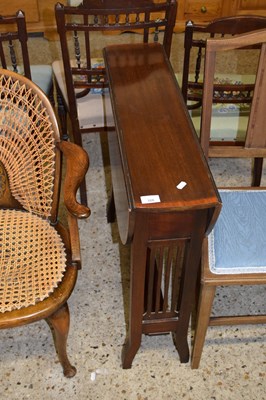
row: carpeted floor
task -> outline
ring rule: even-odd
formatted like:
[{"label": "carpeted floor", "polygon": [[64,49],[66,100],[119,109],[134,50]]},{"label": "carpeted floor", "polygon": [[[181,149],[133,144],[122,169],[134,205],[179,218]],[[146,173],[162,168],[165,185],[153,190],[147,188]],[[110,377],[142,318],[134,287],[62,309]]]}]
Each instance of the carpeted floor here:
[{"label": "carpeted floor", "polygon": [[[180,363],[170,335],[154,337],[143,337],[142,345],[134,360],[132,368],[126,371],[121,368],[121,351],[126,333],[128,302],[129,272],[129,248],[120,244],[116,224],[108,225],[106,221],[106,207],[110,183],[110,172],[106,140],[105,135],[91,134],[84,136],[84,148],[88,151],[90,158],[90,168],[87,175],[88,197],[92,213],[88,221],[80,221],[80,230],[83,266],[74,292],[69,302],[71,317],[71,326],[68,344],[69,357],[78,369],[77,376],[70,380],[64,378],[53,347],[52,338],[48,327],[44,321],[27,326],[0,332],[0,376],[1,380],[0,398],[11,400],[42,399],[87,400],[175,400],[261,400],[266,399],[266,338],[264,326],[218,327],[209,328],[199,370],[191,370],[190,365]],[[265,309],[265,288],[231,288],[230,292],[222,287],[217,294],[214,307],[215,313],[220,313],[228,306],[232,312],[242,306],[249,309],[254,309],[256,303],[260,310]],[[218,160],[211,163],[211,169],[218,185],[230,183],[239,185],[250,182],[249,161]],[[59,42],[48,42],[40,38],[30,39],[29,47],[35,63],[48,62],[60,56]],[[172,55],[174,69],[179,72],[182,64],[182,34],[175,34]],[[248,67],[248,63],[243,62],[243,66]]]}]

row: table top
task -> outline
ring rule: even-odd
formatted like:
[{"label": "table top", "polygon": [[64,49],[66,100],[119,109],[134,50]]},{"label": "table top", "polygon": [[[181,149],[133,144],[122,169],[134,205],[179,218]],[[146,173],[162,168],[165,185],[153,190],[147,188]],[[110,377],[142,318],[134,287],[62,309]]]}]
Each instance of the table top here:
[{"label": "table top", "polygon": [[160,210],[167,211],[206,208],[215,207],[220,202],[218,193],[202,151],[173,71],[164,51],[163,46],[157,43],[147,44],[126,44],[108,46],[104,50],[105,63],[110,87],[110,92],[122,162],[122,166],[130,209],[152,211]]}]

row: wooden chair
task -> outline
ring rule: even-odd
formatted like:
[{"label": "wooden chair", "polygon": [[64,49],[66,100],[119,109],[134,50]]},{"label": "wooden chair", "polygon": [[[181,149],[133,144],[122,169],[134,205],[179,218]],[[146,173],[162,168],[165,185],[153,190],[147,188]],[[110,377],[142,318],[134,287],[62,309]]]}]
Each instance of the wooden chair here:
[{"label": "wooden chair", "polygon": [[0,15],[0,60],[2,68],[13,70],[14,72],[22,74],[33,81],[36,85],[40,87],[49,98],[52,104],[54,104],[53,79],[52,69],[51,65],[31,65],[28,48],[28,38],[25,15],[23,11],[19,10],[15,15],[9,16],[4,16]]},{"label": "wooden chair", "polygon": [[[109,34],[128,32],[134,32],[130,40],[147,42],[151,40],[162,40],[166,52],[169,58],[170,52],[173,28],[175,23],[176,11],[176,0],[170,0],[156,3],[151,0],[135,0],[131,1],[117,0],[108,0],[103,2],[99,0],[84,0],[80,7],[68,7],[58,3],[55,8],[56,23],[61,44],[63,61],[56,61],[52,64],[59,95],[58,100],[59,114],[62,126],[66,127],[66,109],[70,118],[74,142],[81,146],[82,142],[81,135],[84,133],[105,131],[109,129],[114,129],[114,124],[112,114],[107,81],[102,56],[102,47],[99,54],[100,58],[93,58],[97,44],[97,38],[104,38],[109,45],[112,38]],[[81,189],[81,201],[86,203],[86,196],[85,183]],[[72,34],[74,43],[71,42],[70,34]]]},{"label": "wooden chair", "polygon": [[[77,218],[87,218],[91,212],[88,208],[77,203],[75,197],[78,187],[88,168],[88,157],[86,152],[75,144],[60,141],[58,125],[50,102],[40,88],[22,75],[6,70],[0,69],[0,240],[0,283],[0,329],[10,328],[27,324],[43,319],[47,321],[53,333],[56,349],[66,377],[75,376],[76,370],[70,363],[67,356],[66,345],[69,327],[69,313],[67,301],[75,285],[78,271],[81,267]],[[66,167],[64,187],[64,207],[60,208],[60,215],[64,215],[68,223],[63,224],[58,213],[61,179],[61,152],[66,158]]]},{"label": "wooden chair", "polygon": [[[227,35],[237,35],[259,29],[266,29],[266,17],[260,16],[255,16],[243,15],[241,16],[219,18],[212,21],[208,25],[194,24],[191,20],[186,23],[184,38],[184,55],[182,79],[182,93],[189,109],[194,109],[202,106],[202,95],[203,83],[204,63],[206,40],[208,37],[217,38]],[[217,92],[214,101],[218,103],[219,85],[223,85],[220,90],[221,95],[219,100],[223,103],[233,103],[240,104],[239,96],[234,96],[232,89],[232,84],[227,83],[228,87],[226,86],[225,78],[228,77],[228,81],[232,81],[236,72],[230,71],[226,73],[220,73],[220,84],[217,83]],[[239,84],[236,91],[242,90],[244,96],[246,94],[246,99],[250,104],[251,98],[245,93],[253,88],[254,81],[247,87],[243,87]],[[221,94],[225,91],[232,96],[228,99]],[[237,76],[236,80],[240,79]]]},{"label": "wooden chair", "polygon": [[[213,230],[204,242],[202,260],[202,271],[198,304],[195,333],[191,362],[192,368],[198,368],[208,326],[223,325],[248,324],[266,323],[266,315],[219,316],[211,317],[211,310],[217,286],[246,285],[266,285],[266,279],[266,194],[266,188],[227,188],[220,191],[222,202],[222,211]],[[260,44],[261,48],[259,63],[251,106],[245,147],[234,146],[235,156],[245,156],[245,152],[252,157],[266,157],[266,99],[265,95],[266,85],[266,29],[264,29],[228,38],[207,40],[203,97],[202,122],[201,126],[202,134],[202,145],[207,155],[208,148],[208,135],[210,130],[211,108],[213,85],[214,68],[216,53],[251,45]]]},{"label": "wooden chair", "polygon": [[[246,130],[254,86],[255,74],[240,74],[235,70],[236,66],[234,64],[226,70],[226,65],[231,63],[228,57],[222,64],[220,57],[219,62],[223,67],[222,71],[217,69],[213,78],[213,95],[212,102],[208,105],[212,111],[212,125],[209,138],[212,145],[204,144],[204,148],[206,157],[235,157],[236,146],[243,146],[244,144]],[[184,44],[185,51],[184,56],[182,83],[182,90],[183,96],[187,104],[193,123],[198,134],[203,131],[200,128],[202,113],[202,98],[204,63],[206,40],[209,37],[227,37],[244,33],[259,29],[266,28],[266,17],[256,16],[246,16],[229,17],[217,19],[205,26],[194,24],[190,21],[186,24]],[[253,185],[258,186],[260,183],[263,159],[259,158],[254,161]],[[259,53],[259,46],[255,44],[246,56],[254,59],[254,65]],[[207,140],[208,132],[201,141]],[[215,152],[213,145],[217,146]],[[244,45],[242,50],[247,50]],[[234,53],[233,57],[237,58]]]}]

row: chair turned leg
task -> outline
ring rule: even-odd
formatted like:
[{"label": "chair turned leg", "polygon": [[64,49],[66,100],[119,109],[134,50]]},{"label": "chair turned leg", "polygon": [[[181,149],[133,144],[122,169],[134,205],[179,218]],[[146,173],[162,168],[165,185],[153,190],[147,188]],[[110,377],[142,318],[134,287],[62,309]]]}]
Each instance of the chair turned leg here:
[{"label": "chair turned leg", "polygon": [[109,223],[113,223],[115,221],[116,215],[115,204],[114,199],[114,195],[113,190],[112,188],[111,196],[108,202],[107,209],[107,222]]},{"label": "chair turned leg", "polygon": [[63,140],[67,141],[69,138],[67,128],[67,111],[64,104],[63,97],[57,84],[56,88],[56,92],[57,92],[56,96],[57,102],[58,116],[60,124],[60,128],[62,137]]},{"label": "chair turned leg", "polygon": [[67,345],[67,340],[69,329],[70,318],[69,311],[67,303],[65,303],[62,307],[47,319],[47,321],[52,331],[56,350],[61,364],[63,368],[64,375],[68,378],[75,376],[76,372],[76,368],[70,364],[70,362],[68,358],[66,349]]},{"label": "chair turned leg", "polygon": [[254,159],[253,174],[253,179],[252,186],[259,187],[261,182],[262,173],[263,165],[263,158],[256,158]]},{"label": "chair turned leg", "polygon": [[192,351],[191,362],[191,368],[196,369],[199,367],[201,356],[204,344],[207,330],[209,323],[212,307],[213,302],[215,294],[215,287],[202,285],[201,288],[198,304],[196,323],[194,338]]},{"label": "chair turned leg", "polygon": [[80,200],[81,204],[85,205],[83,206],[88,206],[87,195],[87,188],[85,179],[81,182],[80,187]]},{"label": "chair turned leg", "polygon": [[48,94],[48,98],[49,98],[51,105],[52,103],[53,108],[55,108],[55,104],[54,91],[54,85],[52,84],[50,91]]}]

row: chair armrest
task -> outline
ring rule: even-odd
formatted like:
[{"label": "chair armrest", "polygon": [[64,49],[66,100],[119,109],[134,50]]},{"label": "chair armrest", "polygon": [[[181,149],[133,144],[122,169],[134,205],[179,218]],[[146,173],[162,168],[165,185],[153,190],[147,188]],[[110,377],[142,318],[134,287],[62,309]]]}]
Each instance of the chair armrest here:
[{"label": "chair armrest", "polygon": [[76,194],[81,182],[84,178],[89,166],[89,158],[87,153],[79,146],[73,143],[65,141],[57,142],[57,147],[61,150],[66,159],[66,169],[64,185],[64,202],[67,209],[71,214],[77,218],[85,218],[89,217],[91,212],[89,208],[79,203],[76,199]]}]

